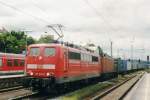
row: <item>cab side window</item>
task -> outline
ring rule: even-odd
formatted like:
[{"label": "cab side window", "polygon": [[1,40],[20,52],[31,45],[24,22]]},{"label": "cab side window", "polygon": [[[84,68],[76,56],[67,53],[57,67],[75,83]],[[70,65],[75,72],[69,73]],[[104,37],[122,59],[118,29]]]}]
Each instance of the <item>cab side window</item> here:
[{"label": "cab side window", "polygon": [[69,59],[77,60],[81,60],[81,54],[76,52],[69,51],[69,55],[68,53]]},{"label": "cab side window", "polygon": [[98,57],[94,56],[92,56],[92,62],[98,62]]}]

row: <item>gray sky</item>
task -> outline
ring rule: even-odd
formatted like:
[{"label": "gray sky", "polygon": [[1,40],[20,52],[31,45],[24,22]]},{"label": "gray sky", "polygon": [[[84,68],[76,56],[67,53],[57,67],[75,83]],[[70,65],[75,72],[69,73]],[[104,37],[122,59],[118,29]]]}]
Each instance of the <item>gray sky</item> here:
[{"label": "gray sky", "polygon": [[[114,56],[120,56],[125,58],[129,58],[131,54],[131,44],[133,44],[134,50],[134,58],[146,58],[146,55],[149,55],[150,47],[149,43],[150,33],[149,35],[150,29],[150,15],[149,11],[150,7],[150,0],[0,0],[0,26],[3,26],[10,30],[12,29],[15,30],[32,30],[33,32],[28,34],[38,39],[40,35],[49,30],[45,25],[52,24],[61,24],[65,26],[63,29],[64,31],[64,40],[72,42],[78,44],[84,44],[89,41],[101,46],[105,52],[110,53],[110,41],[113,41],[113,52]],[[54,32],[50,31],[49,34],[55,34]]]}]

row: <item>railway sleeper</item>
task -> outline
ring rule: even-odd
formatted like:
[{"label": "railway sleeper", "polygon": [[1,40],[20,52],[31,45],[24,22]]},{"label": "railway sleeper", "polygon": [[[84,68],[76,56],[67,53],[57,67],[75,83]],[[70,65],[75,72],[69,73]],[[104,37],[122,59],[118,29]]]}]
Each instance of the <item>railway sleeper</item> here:
[{"label": "railway sleeper", "polygon": [[20,78],[10,78],[8,79],[0,79],[0,89],[12,87],[19,85],[20,85],[20,80],[21,82]]}]

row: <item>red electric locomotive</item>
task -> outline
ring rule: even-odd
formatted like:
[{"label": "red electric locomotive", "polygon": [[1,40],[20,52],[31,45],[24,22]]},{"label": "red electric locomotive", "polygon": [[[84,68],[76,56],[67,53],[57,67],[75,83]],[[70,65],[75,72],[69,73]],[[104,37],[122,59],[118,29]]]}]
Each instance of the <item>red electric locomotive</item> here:
[{"label": "red electric locomotive", "polygon": [[29,84],[36,87],[37,86],[44,87],[48,87],[54,84],[61,84],[68,83],[81,80],[90,78],[99,77],[101,73],[101,66],[99,54],[95,53],[91,51],[84,50],[80,48],[80,49],[75,48],[62,45],[63,44],[33,44],[28,47],[28,52],[26,60],[27,62],[26,69],[26,73],[28,77],[25,80],[26,84],[25,85]]},{"label": "red electric locomotive", "polygon": [[20,81],[20,77],[21,79],[24,75],[25,58],[25,56],[20,54],[16,54],[4,53],[0,53],[0,87],[1,89],[1,84],[8,84],[13,85],[15,82]]}]

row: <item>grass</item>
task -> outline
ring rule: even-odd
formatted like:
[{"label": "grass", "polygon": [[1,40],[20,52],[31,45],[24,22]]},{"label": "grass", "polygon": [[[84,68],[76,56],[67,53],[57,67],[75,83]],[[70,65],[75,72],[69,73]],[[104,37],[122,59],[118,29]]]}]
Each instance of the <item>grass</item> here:
[{"label": "grass", "polygon": [[[77,90],[66,95],[62,97],[61,96],[61,100],[83,100],[83,99],[92,95],[95,93],[100,92],[98,91],[103,91],[103,90],[108,88],[109,87],[113,86],[114,84],[119,83],[134,75],[132,72],[131,74],[121,75],[117,76],[119,77],[113,79],[106,82],[102,82],[97,84],[86,87],[79,90]],[[150,70],[149,71],[150,73]]]},{"label": "grass", "polygon": [[84,88],[73,92],[63,97],[62,96],[62,100],[81,100],[86,97],[92,94],[93,93],[95,93],[108,87],[114,85],[110,83],[97,83],[99,84],[89,86],[89,87]]},{"label": "grass", "polygon": [[150,69],[148,68],[143,70],[147,72],[150,73]]}]

